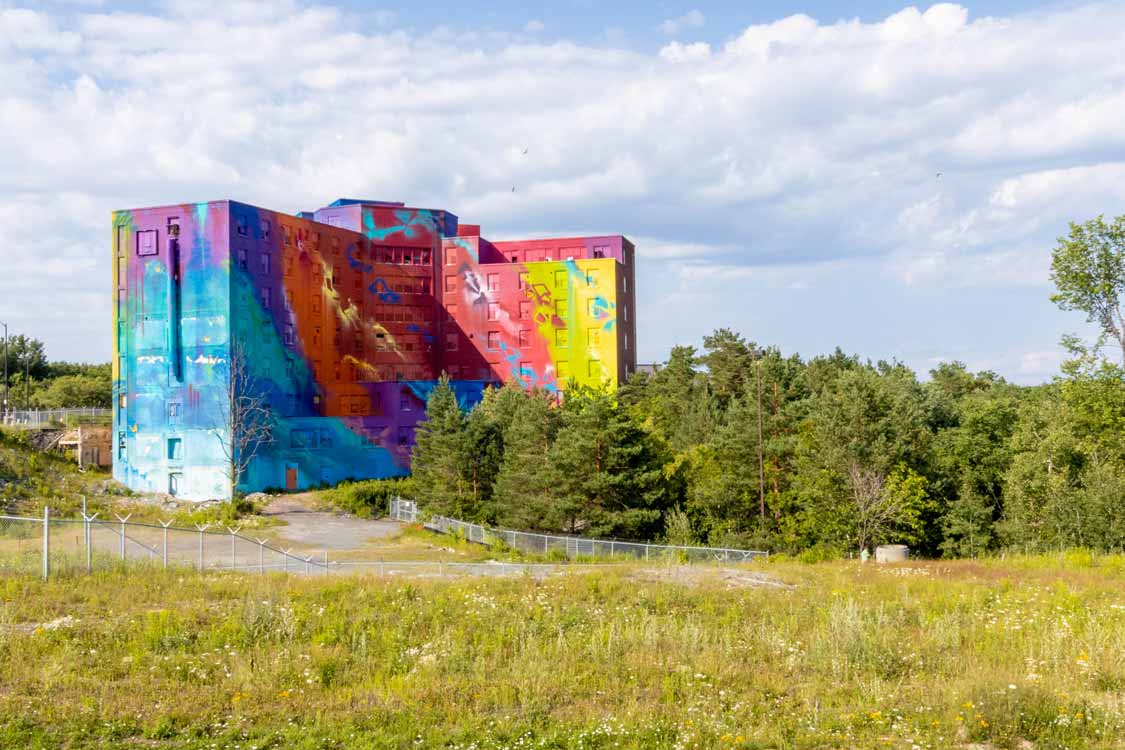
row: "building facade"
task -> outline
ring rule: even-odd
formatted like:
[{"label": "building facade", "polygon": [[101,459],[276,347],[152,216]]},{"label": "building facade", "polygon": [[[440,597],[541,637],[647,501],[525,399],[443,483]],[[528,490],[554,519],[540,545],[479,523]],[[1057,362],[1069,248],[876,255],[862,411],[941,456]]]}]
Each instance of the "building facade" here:
[{"label": "building facade", "polygon": [[303,489],[350,479],[406,475],[416,426],[440,374],[447,373],[464,408],[478,402],[486,387],[511,380],[558,394],[572,383],[614,387],[635,369],[634,247],[621,235],[491,243],[448,211],[384,202],[340,199],[328,207],[294,216],[229,201],[135,209],[113,213],[114,335],[114,477],[133,489],[201,500],[272,488]]}]

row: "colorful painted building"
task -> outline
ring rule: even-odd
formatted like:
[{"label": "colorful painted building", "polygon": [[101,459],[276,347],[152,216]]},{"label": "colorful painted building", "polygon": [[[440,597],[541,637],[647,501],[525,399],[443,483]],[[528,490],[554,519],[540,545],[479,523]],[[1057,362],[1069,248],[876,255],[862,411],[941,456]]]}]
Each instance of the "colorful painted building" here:
[{"label": "colorful painted building", "polygon": [[127,210],[113,213],[114,333],[114,477],[138,491],[167,493],[189,499],[230,498],[232,485],[245,492],[274,488],[302,489],[343,480],[406,475],[416,425],[439,375],[447,372],[464,408],[474,404],[487,386],[512,381],[558,393],[572,383],[615,386],[635,369],[634,247],[621,235],[491,243],[450,212],[395,203],[341,199],[322,209],[293,216],[228,201]]}]

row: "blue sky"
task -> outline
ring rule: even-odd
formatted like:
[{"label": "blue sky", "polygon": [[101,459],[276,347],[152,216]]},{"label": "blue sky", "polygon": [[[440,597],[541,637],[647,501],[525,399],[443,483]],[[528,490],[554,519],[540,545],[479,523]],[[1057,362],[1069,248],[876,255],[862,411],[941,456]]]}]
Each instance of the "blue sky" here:
[{"label": "blue sky", "polygon": [[498,239],[568,233],[626,233],[638,246],[638,350],[642,361],[663,360],[672,344],[694,343],[720,325],[805,357],[841,348],[874,359],[898,358],[922,372],[954,358],[1022,382],[1042,382],[1058,371],[1062,333],[1090,333],[1079,314],[1061,312],[1049,302],[1049,251],[1070,220],[1125,213],[1125,60],[1119,50],[1125,10],[1119,3],[1021,3],[1001,1],[911,6],[903,3],[594,3],[391,4],[175,0],[159,3],[58,0],[29,4],[0,0],[0,262],[0,321],[44,339],[53,357],[104,360],[110,353],[108,211],[117,208],[229,197],[287,211],[312,208],[347,194],[446,207]]}]

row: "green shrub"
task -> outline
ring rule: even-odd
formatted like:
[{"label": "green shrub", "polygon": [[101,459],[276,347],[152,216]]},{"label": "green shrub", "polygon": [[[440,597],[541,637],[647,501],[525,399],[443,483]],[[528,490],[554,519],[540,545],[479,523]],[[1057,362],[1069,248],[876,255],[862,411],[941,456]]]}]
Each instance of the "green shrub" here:
[{"label": "green shrub", "polygon": [[385,513],[389,500],[395,497],[410,498],[413,494],[413,483],[409,477],[380,480],[346,481],[331,489],[319,492],[320,498],[348,512],[364,518],[375,518]]}]

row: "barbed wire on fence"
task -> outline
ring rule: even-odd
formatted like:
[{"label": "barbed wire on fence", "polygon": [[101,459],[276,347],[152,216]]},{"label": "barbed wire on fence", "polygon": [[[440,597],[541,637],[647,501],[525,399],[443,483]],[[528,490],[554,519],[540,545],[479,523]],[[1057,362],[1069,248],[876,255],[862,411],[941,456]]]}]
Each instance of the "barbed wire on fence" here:
[{"label": "barbed wire on fence", "polygon": [[426,527],[442,533],[455,533],[472,542],[488,545],[499,541],[510,548],[543,555],[562,554],[568,559],[583,557],[628,557],[647,560],[672,558],[700,561],[742,562],[769,556],[766,551],[713,547],[669,545],[598,539],[583,537],[542,534],[489,527],[433,514],[425,519],[415,502],[396,497],[389,500],[388,515],[393,519],[410,523],[424,522]]}]

